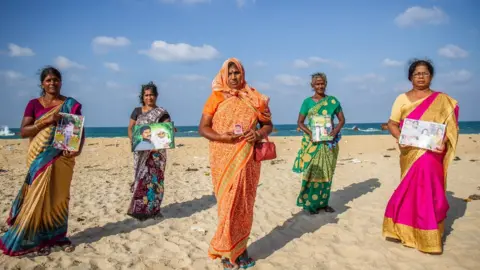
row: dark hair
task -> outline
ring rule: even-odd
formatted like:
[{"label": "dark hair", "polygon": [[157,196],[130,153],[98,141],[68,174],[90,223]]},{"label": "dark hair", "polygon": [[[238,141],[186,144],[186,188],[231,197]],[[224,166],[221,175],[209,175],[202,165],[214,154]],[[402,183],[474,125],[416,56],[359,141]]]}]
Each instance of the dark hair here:
[{"label": "dark hair", "polygon": [[148,126],[142,126],[140,129],[140,134],[144,134],[142,133],[147,130],[151,130],[150,126],[146,125]]},{"label": "dark hair", "polygon": [[144,95],[146,90],[151,90],[156,98],[157,96],[158,98],[158,92],[157,87],[151,80],[149,83],[141,86],[141,92],[139,96],[140,102],[143,105],[145,105],[143,98]]},{"label": "dark hair", "polygon": [[415,70],[418,66],[426,66],[429,71],[431,78],[435,77],[434,76],[435,71],[433,65],[431,61],[427,59],[423,60],[418,59],[414,59],[410,61],[410,64],[408,70],[408,77],[409,81],[412,81],[413,74]]},{"label": "dark hair", "polygon": [[45,91],[42,87],[42,84],[45,79],[48,75],[53,75],[57,77],[61,82],[62,80],[62,76],[60,71],[52,66],[46,66],[39,72],[40,74],[40,80],[41,96],[43,96],[45,95]]}]

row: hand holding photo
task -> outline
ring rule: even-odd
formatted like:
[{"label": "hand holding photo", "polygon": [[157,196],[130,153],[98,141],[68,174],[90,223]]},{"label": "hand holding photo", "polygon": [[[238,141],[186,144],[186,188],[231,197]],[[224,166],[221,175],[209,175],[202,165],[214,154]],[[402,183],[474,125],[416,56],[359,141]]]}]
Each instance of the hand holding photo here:
[{"label": "hand holding photo", "polygon": [[330,136],[330,135],[333,129],[332,120],[330,116],[328,115],[317,115],[310,118],[309,125],[310,129],[312,132],[312,141],[315,142],[332,141],[334,137]]},{"label": "hand holding photo", "polygon": [[243,133],[243,129],[241,125],[240,124],[236,124],[234,127],[234,134],[237,135],[243,135],[244,131]]}]

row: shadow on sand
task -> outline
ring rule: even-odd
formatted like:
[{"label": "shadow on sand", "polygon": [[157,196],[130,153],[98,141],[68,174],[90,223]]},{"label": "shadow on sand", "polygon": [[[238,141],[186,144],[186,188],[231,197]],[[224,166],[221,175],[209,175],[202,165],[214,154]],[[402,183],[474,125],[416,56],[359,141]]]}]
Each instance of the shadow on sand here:
[{"label": "shadow on sand", "polygon": [[449,203],[450,207],[445,222],[444,241],[446,241],[448,236],[452,233],[453,229],[452,227],[455,221],[460,218],[464,216],[466,211],[467,206],[467,202],[460,198],[454,197],[454,193],[450,191],[447,191],[447,199]]},{"label": "shadow on sand", "polygon": [[185,202],[171,204],[164,207],[162,209],[163,218],[156,220],[153,219],[141,222],[132,218],[128,218],[121,221],[110,223],[100,227],[89,228],[74,235],[70,239],[74,245],[92,243],[97,241],[104,237],[115,235],[121,233],[128,233],[140,228],[144,228],[155,225],[166,219],[188,217],[198,212],[209,209],[216,204],[216,198],[212,195],[205,195],[200,198]]},{"label": "shadow on sand", "polygon": [[359,183],[355,183],[340,190],[332,192],[330,204],[337,212],[325,214],[324,211],[314,217],[302,211],[294,215],[280,226],[278,226],[267,235],[253,243],[248,248],[249,254],[254,254],[256,260],[265,259],[294,239],[299,238],[304,234],[314,232],[326,224],[339,222],[337,216],[343,213],[349,209],[345,204],[368,193],[373,192],[376,188],[380,187],[380,183],[378,179],[374,178]]}]

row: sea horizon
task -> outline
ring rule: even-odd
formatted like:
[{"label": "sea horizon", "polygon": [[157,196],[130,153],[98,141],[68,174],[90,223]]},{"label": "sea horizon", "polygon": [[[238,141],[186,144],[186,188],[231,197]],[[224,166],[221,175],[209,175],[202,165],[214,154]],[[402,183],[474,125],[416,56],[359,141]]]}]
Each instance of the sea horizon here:
[{"label": "sea horizon", "polygon": [[[347,136],[383,135],[387,135],[390,133],[386,130],[382,130],[381,125],[385,123],[347,123],[342,130],[342,135]],[[85,128],[86,138],[126,138],[128,135],[126,126],[122,127],[86,127]],[[275,137],[284,137],[299,136],[303,133],[297,131],[297,124],[279,124],[274,126],[275,130],[270,136]],[[459,121],[460,134],[480,134],[480,121]],[[177,130],[176,137],[201,137],[198,133],[198,126],[176,126]],[[18,139],[22,138],[18,134],[20,130],[19,128],[9,128],[9,131],[16,134],[13,136],[0,136],[0,139]]]}]

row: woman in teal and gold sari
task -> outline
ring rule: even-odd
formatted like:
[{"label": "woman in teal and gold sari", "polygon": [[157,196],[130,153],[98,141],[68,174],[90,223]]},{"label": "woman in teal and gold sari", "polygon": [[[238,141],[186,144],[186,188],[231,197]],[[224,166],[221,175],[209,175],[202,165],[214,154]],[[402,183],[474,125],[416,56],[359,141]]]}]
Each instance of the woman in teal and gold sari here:
[{"label": "woman in teal and gold sari", "polygon": [[40,98],[33,99],[27,104],[21,127],[21,137],[30,138],[30,142],[27,154],[27,174],[24,182],[18,194],[13,203],[7,222],[9,229],[0,239],[0,247],[5,255],[16,256],[38,251],[38,255],[48,255],[51,246],[67,246],[63,249],[70,253],[73,249],[67,236],[68,214],[70,191],[70,184],[72,179],[75,162],[75,157],[79,155],[83,145],[84,137],[80,138],[80,151],[76,152],[63,151],[55,148],[52,145],[55,129],[55,125],[60,118],[59,113],[65,113],[81,115],[81,104],[74,99],[60,95],[61,83],[61,73],[53,67],[46,67],[40,74],[42,93]]},{"label": "woman in teal and gold sari", "polygon": [[[328,204],[330,196],[331,186],[339,150],[338,142],[340,141],[341,137],[340,131],[345,123],[344,115],[340,103],[335,97],[326,95],[327,78],[324,73],[317,73],[312,75],[311,86],[315,92],[313,96],[305,99],[300,110],[298,121],[298,126],[304,133],[302,140],[300,149],[294,163],[293,171],[297,173],[303,173],[302,180],[301,190],[297,200],[297,206],[303,207],[303,209],[311,214],[317,214],[321,210],[328,212],[336,211]],[[305,125],[305,120],[310,121],[313,117],[319,115],[330,116],[332,129],[329,135],[334,139],[329,141],[315,142],[312,139],[312,130]],[[338,123],[335,127],[333,120],[335,116],[338,118]]]}]

